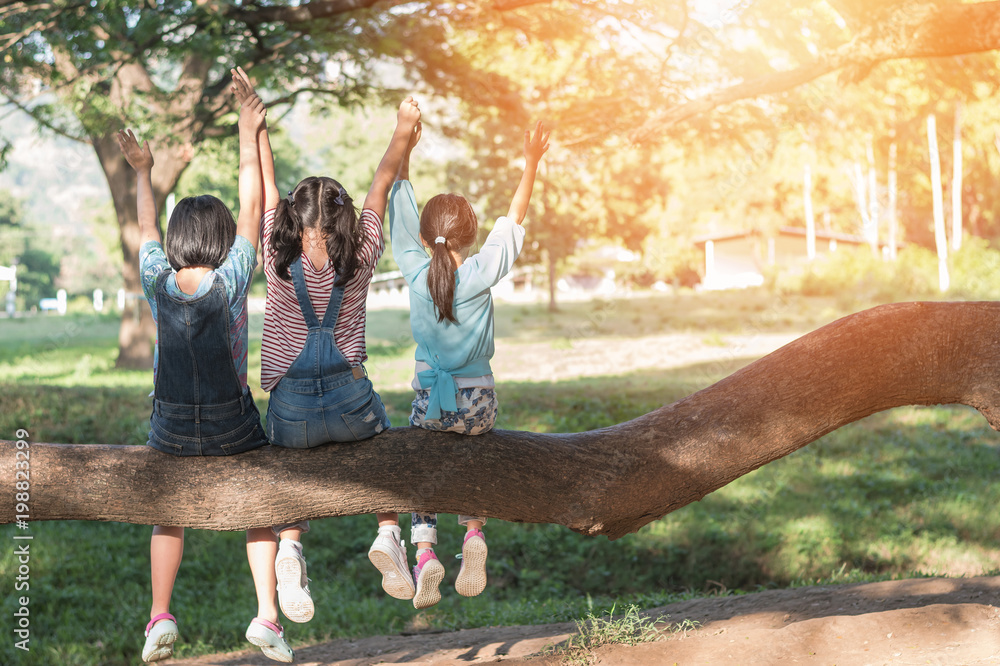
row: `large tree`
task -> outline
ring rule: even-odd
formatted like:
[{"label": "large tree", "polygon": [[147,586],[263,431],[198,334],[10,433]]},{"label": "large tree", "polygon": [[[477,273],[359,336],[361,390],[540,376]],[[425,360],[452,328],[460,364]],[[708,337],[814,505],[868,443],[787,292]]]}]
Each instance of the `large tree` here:
[{"label": "large tree", "polygon": [[[473,116],[496,114],[516,124],[543,111],[556,119],[563,142],[585,147],[611,139],[651,137],[684,118],[696,133],[726,135],[725,126],[761,117],[761,110],[747,107],[725,115],[704,113],[731,101],[787,90],[831,71],[842,70],[857,80],[882,60],[976,53],[1000,47],[1000,2],[964,3],[954,0],[927,3],[911,0],[831,0],[826,5],[792,0],[762,18],[756,7],[728,14],[717,24],[697,14],[691,0],[635,0],[611,4],[585,0],[479,0],[458,5],[441,0],[407,3],[397,0],[315,0],[305,3],[165,0],[0,0],[0,93],[50,131],[92,145],[106,175],[119,224],[126,290],[138,294],[138,229],[135,217],[133,175],[118,156],[112,132],[126,123],[154,142],[157,159],[153,185],[159,209],[202,142],[231,132],[232,107],[227,90],[228,68],[237,62],[249,67],[274,104],[310,94],[345,103],[362,101],[372,93],[371,64],[389,59],[403,65],[432,92],[462,99]],[[119,366],[147,366],[151,360],[152,323],[145,307],[139,319],[122,315]],[[499,66],[502,44],[530,47],[541,56],[532,69],[512,72]],[[733,30],[754,31],[767,48],[739,46],[726,40]],[[787,35],[797,22],[821,37],[816,56],[799,37]],[[788,68],[771,68],[772,40],[781,42]],[[714,84],[719,91],[697,97]]]},{"label": "large tree", "polygon": [[[743,76],[730,68],[731,80],[714,91],[698,95],[654,113],[630,133],[634,140],[641,141],[660,135],[681,121],[693,119],[719,107],[733,102],[786,92],[830,73],[839,72],[842,82],[862,81],[878,64],[892,60],[916,58],[920,59],[967,55],[1000,49],[1000,1],[967,3],[957,0],[829,0],[822,5],[794,0],[788,3],[758,3],[729,22],[741,27],[752,26],[783,37],[782,43],[788,48],[781,61],[791,64],[775,67],[768,61],[751,70],[747,65],[754,62],[753,55],[727,46],[724,51],[744,69]],[[717,42],[720,33],[733,27],[721,21],[710,25],[697,24],[688,32],[687,39],[700,44]],[[761,11],[771,11],[767,20],[759,21]]]},{"label": "large tree", "polygon": [[[73,0],[43,2],[0,0],[0,95],[32,116],[42,128],[92,146],[108,181],[120,230],[125,289],[134,294],[141,292],[138,273],[139,234],[136,216],[134,175],[120,157],[113,133],[126,124],[154,145],[156,160],[152,183],[159,211],[202,142],[231,133],[234,122],[228,71],[235,63],[248,66],[262,86],[281,92],[273,103],[290,102],[303,93],[322,95],[343,103],[359,100],[369,87],[367,64],[387,50],[380,19],[394,2],[381,2],[381,13],[356,11],[372,6],[376,0],[342,0],[318,1],[296,6],[169,0],[165,2],[123,1],[94,2]],[[126,309],[120,331],[118,366],[147,367],[151,364],[152,323],[148,308]]]}]

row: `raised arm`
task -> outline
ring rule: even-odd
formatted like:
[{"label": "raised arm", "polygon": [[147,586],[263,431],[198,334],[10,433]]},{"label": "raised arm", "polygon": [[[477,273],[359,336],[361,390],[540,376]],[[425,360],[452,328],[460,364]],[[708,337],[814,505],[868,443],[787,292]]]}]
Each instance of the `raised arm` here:
[{"label": "raised arm", "polygon": [[542,157],[547,150],[549,133],[540,121],[537,121],[533,136],[527,129],[524,134],[524,155],[526,160],[523,174],[510,206],[507,217],[520,225],[523,221],[526,214],[532,191],[538,165]]},{"label": "raised arm", "polygon": [[409,180],[409,165],[411,153],[421,138],[422,130],[422,124],[418,121],[410,136],[407,147],[404,153],[396,178],[397,181]]},{"label": "raised arm", "polygon": [[237,234],[251,242],[256,252],[259,247],[260,236],[259,232],[263,200],[262,172],[260,155],[258,145],[258,133],[264,125],[266,110],[263,103],[253,90],[245,73],[241,69],[234,74],[232,90],[241,104],[238,124],[240,161],[238,183],[240,207],[237,223]]},{"label": "raised arm", "polygon": [[[276,182],[273,155],[269,141],[269,135],[266,119],[257,134],[258,152],[261,172],[263,203],[263,212],[276,208],[277,204],[281,197]],[[247,94],[256,94],[248,76],[240,66],[230,72],[234,78],[234,84],[231,89],[241,104]],[[245,86],[239,89],[235,83],[237,78],[241,79]]]},{"label": "raised arm", "polygon": [[397,115],[397,123],[392,138],[386,151],[376,170],[371,187],[364,202],[364,208],[371,209],[381,218],[385,216],[386,205],[389,192],[400,168],[403,157],[407,150],[416,125],[420,119],[420,113],[417,102],[408,96],[400,105]]},{"label": "raised arm", "polygon": [[144,141],[141,149],[131,130],[118,130],[117,139],[121,150],[126,160],[135,171],[137,176],[137,210],[140,233],[140,244],[152,241],[161,242],[161,238],[157,223],[157,214],[151,181],[151,170],[154,164],[154,160],[149,147],[148,141]]}]

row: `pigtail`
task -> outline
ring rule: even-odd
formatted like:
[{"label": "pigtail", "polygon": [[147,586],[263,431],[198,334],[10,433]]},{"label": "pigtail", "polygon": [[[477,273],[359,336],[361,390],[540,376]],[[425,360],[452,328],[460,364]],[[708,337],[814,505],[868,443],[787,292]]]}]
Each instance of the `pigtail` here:
[{"label": "pigtail", "polygon": [[453,313],[453,305],[455,285],[455,277],[454,273],[457,268],[455,261],[448,249],[446,240],[438,235],[432,247],[432,255],[427,276],[427,286],[438,313],[438,322],[447,321],[454,323],[459,323]]},{"label": "pigtail", "polygon": [[275,257],[275,269],[278,276],[287,281],[291,280],[289,268],[294,261],[299,258],[302,252],[302,242],[301,238],[303,229],[301,217],[292,204],[291,205],[291,194],[288,199],[279,200],[275,213],[271,236],[271,247]]},{"label": "pigtail", "polygon": [[321,231],[326,239],[327,254],[332,262],[337,276],[334,284],[337,288],[344,286],[355,276],[360,262],[358,256],[363,244],[364,232],[352,199],[341,186],[331,180],[323,189],[321,209],[322,210]]}]

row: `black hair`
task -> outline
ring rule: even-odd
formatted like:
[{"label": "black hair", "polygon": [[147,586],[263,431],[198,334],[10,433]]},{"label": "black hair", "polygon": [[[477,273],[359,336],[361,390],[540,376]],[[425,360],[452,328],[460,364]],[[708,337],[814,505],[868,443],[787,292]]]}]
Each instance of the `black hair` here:
[{"label": "black hair", "polygon": [[[477,237],[478,223],[475,213],[469,203],[464,197],[454,194],[439,194],[430,199],[423,208],[420,219],[420,235],[430,247],[432,255],[427,277],[428,289],[438,313],[438,322],[445,320],[454,323],[458,322],[453,313],[456,262],[450,251],[459,252],[473,245]],[[444,242],[437,242],[440,237]]]},{"label": "black hair", "polygon": [[184,198],[176,204],[169,219],[164,246],[164,250],[171,267],[176,271],[189,266],[209,266],[217,269],[226,259],[235,240],[236,226],[232,213],[221,200],[211,195],[201,195]]},{"label": "black hair", "polygon": [[275,257],[275,271],[281,279],[290,280],[289,266],[302,254],[302,234],[305,229],[317,228],[326,240],[326,250],[336,272],[335,286],[343,286],[354,277],[359,264],[358,253],[363,241],[363,230],[352,199],[338,182],[328,177],[308,177],[300,182],[289,195],[287,199],[280,200],[276,208],[270,243]]}]

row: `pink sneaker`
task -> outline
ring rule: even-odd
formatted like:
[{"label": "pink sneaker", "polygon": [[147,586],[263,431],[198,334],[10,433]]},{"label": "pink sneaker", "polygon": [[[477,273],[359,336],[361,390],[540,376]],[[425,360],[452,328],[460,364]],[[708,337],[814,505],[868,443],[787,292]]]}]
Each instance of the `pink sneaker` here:
[{"label": "pink sneaker", "polygon": [[413,598],[413,604],[416,609],[421,609],[433,606],[441,600],[441,594],[439,590],[439,586],[445,574],[444,568],[432,550],[428,549],[420,557],[418,563],[413,569],[413,575],[415,583],[415,594]]},{"label": "pink sneaker", "polygon": [[455,584],[456,591],[461,595],[469,597],[478,595],[484,590],[487,580],[485,567],[488,551],[484,535],[481,530],[475,529],[467,532],[464,541],[462,551],[462,565]]}]

